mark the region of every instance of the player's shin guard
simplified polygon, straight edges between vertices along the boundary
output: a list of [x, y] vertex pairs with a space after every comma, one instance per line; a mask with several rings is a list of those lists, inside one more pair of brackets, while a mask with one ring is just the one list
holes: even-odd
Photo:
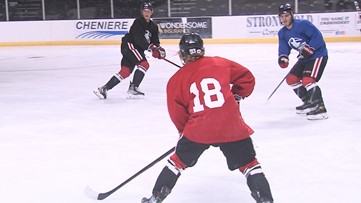
[[122, 79], [119, 75], [120, 74], [117, 74], [113, 76], [112, 77], [105, 85], [106, 90], [108, 90], [112, 89], [112, 88], [120, 83]]
[[307, 102], [308, 98], [308, 96], [307, 91], [305, 87], [303, 87], [301, 82], [297, 83], [290, 86], [294, 89], [293, 90], [298, 97], [304, 102]]
[[321, 90], [317, 84], [315, 83], [311, 83], [306, 86], [307, 92], [309, 98], [309, 102], [312, 103], [319, 103], [323, 102]]
[[143, 79], [145, 75], [145, 72], [142, 71], [138, 69], [136, 69], [134, 74], [132, 83], [133, 83], [135, 87], [139, 87], [139, 86]]
[[143, 61], [138, 64], [134, 73], [133, 79], [132, 83], [133, 83], [135, 87], [139, 87], [139, 86], [141, 83], [145, 75], [145, 74], [149, 68], [149, 63], [147, 61]]
[[166, 196], [170, 194], [171, 190], [172, 190], [181, 174], [181, 169], [177, 168], [175, 163], [170, 159], [168, 159], [168, 162], [159, 175], [153, 189], [153, 197], [160, 200], [160, 202], [164, 200]]
[[256, 203], [272, 203], [273, 199], [268, 181], [267, 180], [259, 163], [256, 158], [253, 161], [248, 164], [244, 166], [240, 167], [240, 171], [246, 176], [247, 180], [247, 184], [251, 192], [252, 197], [258, 202]]
[[257, 174], [256, 174], [248, 176], [247, 180], [247, 184], [251, 191], [252, 198], [253, 197], [256, 201], [258, 203], [271, 203], [273, 202], [273, 198], [271, 192], [269, 184], [264, 174], [263, 173], [259, 173]]
[[322, 96], [321, 90], [317, 85], [316, 83], [312, 83], [306, 87], [308, 91], [309, 97], [309, 102], [313, 107], [313, 109], [306, 114], [308, 120], [323, 120], [328, 118], [327, 111], [325, 107], [324, 102]]

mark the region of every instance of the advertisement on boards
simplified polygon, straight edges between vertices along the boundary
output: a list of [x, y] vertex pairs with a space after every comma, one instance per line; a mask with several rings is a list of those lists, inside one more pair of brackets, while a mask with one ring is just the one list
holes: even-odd
[[74, 21], [75, 37], [78, 40], [94, 40], [115, 39], [119, 39], [126, 34], [129, 30], [134, 20], [121, 19], [119, 20], [84, 20]]
[[[245, 20], [246, 20], [246, 37], [276, 37], [278, 36], [278, 32], [282, 27], [283, 26], [280, 21], [278, 15], [260, 15], [256, 16], [247, 16]], [[310, 14], [295, 14], [294, 17], [296, 19], [306, 19], [313, 23], [314, 21], [314, 16]]]
[[354, 24], [352, 17], [349, 13], [326, 13], [318, 16], [318, 24], [316, 24], [316, 25], [324, 36], [343, 36], [347, 34], [347, 32], [351, 31], [350, 29]]
[[[360, 33], [361, 24], [360, 19], [357, 14], [349, 12], [342, 12], [338, 13], [332, 13], [310, 14], [295, 14], [294, 17], [296, 19], [305, 19], [309, 21], [315, 25], [321, 32], [325, 36], [330, 37], [334, 37], [354, 35], [359, 35]], [[257, 38], [278, 37], [278, 32], [282, 27], [278, 15], [260, 15], [258, 16], [249, 16], [245, 17], [245, 23], [246, 37]]]
[[154, 19], [153, 21], [158, 24], [159, 32], [159, 37], [162, 39], [180, 39], [183, 34], [188, 33], [195, 32], [199, 34], [204, 38], [212, 38], [212, 18], [208, 17], [206, 18], [174, 18]]

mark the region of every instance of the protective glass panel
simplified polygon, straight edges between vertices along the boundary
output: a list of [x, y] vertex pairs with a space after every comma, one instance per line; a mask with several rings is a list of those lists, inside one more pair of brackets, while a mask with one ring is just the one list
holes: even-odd
[[43, 20], [42, 7], [42, 1], [40, 0], [10, 0], [8, 1], [9, 11], [9, 20], [12, 21], [22, 21], [39, 20]]
[[6, 19], [6, 13], [5, 4], [5, 0], [0, 0], [0, 21], [5, 21]]
[[55, 0], [45, 0], [45, 19], [48, 20], [65, 20], [76, 19], [78, 18], [77, 9], [77, 1], [75, 0], [61, 0], [63, 1]]

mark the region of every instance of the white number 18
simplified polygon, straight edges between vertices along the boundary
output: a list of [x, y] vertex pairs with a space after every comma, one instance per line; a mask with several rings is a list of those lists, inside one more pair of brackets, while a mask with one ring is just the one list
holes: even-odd
[[[225, 100], [223, 94], [220, 90], [221, 90], [221, 86], [219, 82], [216, 79], [212, 78], [204, 78], [200, 83], [201, 90], [204, 94], [204, 104], [201, 104], [200, 97], [199, 99], [200, 94], [196, 84], [195, 82], [191, 84], [190, 91], [191, 93], [195, 94], [193, 111], [196, 112], [202, 111], [204, 110], [204, 105], [205, 105], [206, 106], [210, 108], [215, 108], [220, 107], [224, 104]], [[215, 95], [216, 99], [212, 101], [211, 95], [212, 96]], [[210, 86], [212, 86], [215, 88], [211, 89], [210, 90]]]

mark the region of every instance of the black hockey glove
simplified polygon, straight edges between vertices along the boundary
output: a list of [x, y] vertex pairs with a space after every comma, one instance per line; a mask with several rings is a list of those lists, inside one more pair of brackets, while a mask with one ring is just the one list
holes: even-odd
[[243, 97], [237, 94], [234, 94], [234, 97], [238, 105], [240, 105], [240, 100], [245, 99]]
[[284, 55], [280, 55], [278, 59], [278, 63], [281, 68], [287, 68], [289, 64], [289, 60], [288, 56]]
[[316, 50], [307, 44], [304, 44], [299, 50], [299, 54], [298, 59], [306, 59], [310, 57], [310, 56], [314, 54], [315, 51]]
[[234, 94], [234, 97], [237, 103], [241, 102], [239, 101], [245, 98], [243, 98], [243, 97], [237, 94]]

